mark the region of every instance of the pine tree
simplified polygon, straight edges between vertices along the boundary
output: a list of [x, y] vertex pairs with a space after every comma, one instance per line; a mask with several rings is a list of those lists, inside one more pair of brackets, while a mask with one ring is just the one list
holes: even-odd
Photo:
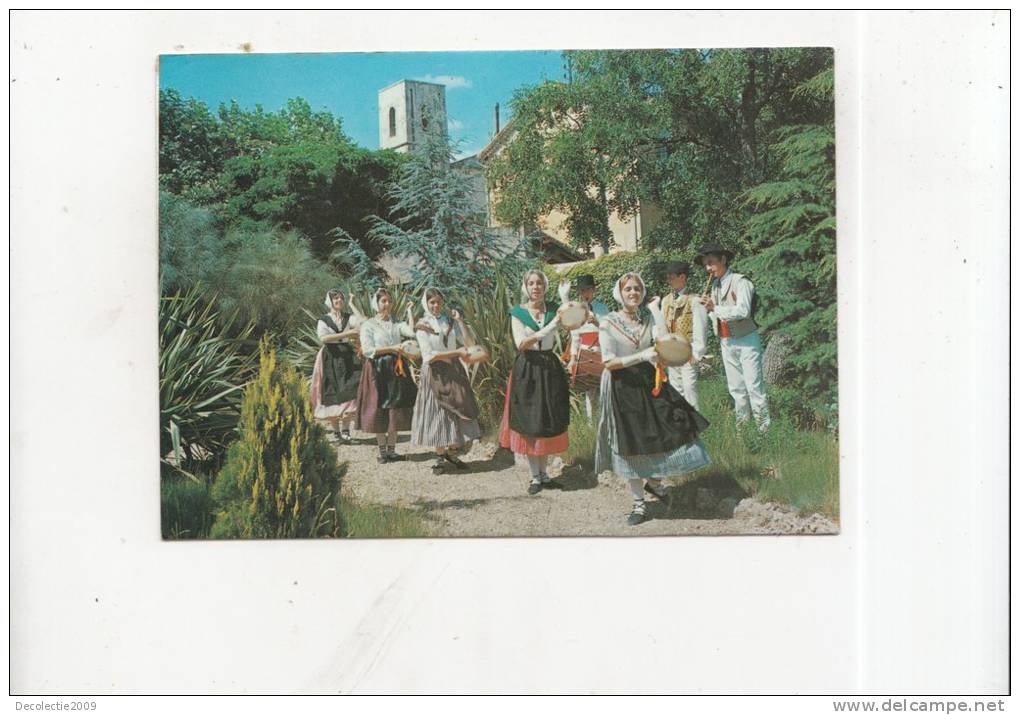
[[470, 291], [491, 287], [500, 273], [506, 271], [518, 275], [523, 271], [526, 251], [524, 244], [508, 245], [487, 228], [485, 213], [472, 198], [472, 183], [469, 176], [453, 166], [454, 155], [444, 127], [433, 121], [425, 130], [423, 140], [403, 167], [396, 182], [388, 193], [393, 222], [376, 216], [370, 219], [370, 238], [383, 242], [397, 259], [410, 259], [411, 283], [434, 286], [445, 292]]
[[212, 538], [301, 538], [341, 535], [339, 496], [341, 473], [336, 461], [336, 453], [326, 442], [321, 428], [314, 422], [306, 384], [295, 368], [279, 361], [267, 338], [260, 342], [260, 366], [258, 376], [246, 386], [242, 402], [238, 441], [231, 445], [226, 461], [212, 486], [218, 512], [211, 531]]
[[835, 402], [837, 373], [835, 170], [835, 150], [832, 102], [832, 68], [828, 68], [800, 85], [794, 94], [817, 102], [819, 123], [792, 125], [779, 130], [773, 149], [782, 162], [778, 179], [757, 186], [745, 193], [746, 200], [755, 212], [745, 226], [756, 253], [739, 267], [752, 273], [760, 303], [756, 318], [765, 333], [782, 333], [790, 336], [790, 376], [806, 400], [824, 400], [827, 406]]

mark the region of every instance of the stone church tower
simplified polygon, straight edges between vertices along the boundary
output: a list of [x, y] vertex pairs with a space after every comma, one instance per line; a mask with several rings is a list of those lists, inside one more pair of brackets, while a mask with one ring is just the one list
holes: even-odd
[[446, 125], [445, 85], [413, 80], [402, 80], [378, 91], [379, 135], [379, 148], [384, 149], [391, 148], [402, 153], [412, 151], [424, 136], [424, 130], [430, 123], [437, 120], [445, 133]]

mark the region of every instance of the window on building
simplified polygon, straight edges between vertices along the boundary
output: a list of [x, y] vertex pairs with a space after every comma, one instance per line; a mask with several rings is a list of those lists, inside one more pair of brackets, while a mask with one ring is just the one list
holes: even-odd
[[396, 117], [395, 108], [390, 107], [389, 112], [389, 136], [393, 138], [396, 134]]

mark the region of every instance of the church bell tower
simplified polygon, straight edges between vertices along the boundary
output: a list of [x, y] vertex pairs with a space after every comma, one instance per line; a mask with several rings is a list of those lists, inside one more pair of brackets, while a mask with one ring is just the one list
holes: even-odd
[[412, 152], [423, 139], [425, 130], [432, 122], [437, 122], [446, 132], [445, 85], [415, 80], [402, 80], [378, 91], [379, 133], [379, 148], [384, 149], [390, 148], [400, 152]]

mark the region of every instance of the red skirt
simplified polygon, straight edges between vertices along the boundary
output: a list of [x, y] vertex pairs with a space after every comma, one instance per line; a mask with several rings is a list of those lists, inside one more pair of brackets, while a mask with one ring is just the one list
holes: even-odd
[[412, 410], [408, 408], [399, 408], [389, 409], [381, 408], [376, 381], [376, 372], [373, 360], [364, 360], [359, 384], [358, 395], [358, 429], [364, 432], [379, 434], [387, 432], [391, 417], [395, 420], [398, 431], [408, 431], [411, 427]]
[[541, 456], [565, 452], [568, 447], [568, 433], [566, 432], [550, 437], [527, 437], [511, 429], [509, 425], [509, 408], [512, 380], [512, 373], [508, 380], [499, 437], [500, 445], [505, 448], [509, 448], [513, 453], [534, 456]]

